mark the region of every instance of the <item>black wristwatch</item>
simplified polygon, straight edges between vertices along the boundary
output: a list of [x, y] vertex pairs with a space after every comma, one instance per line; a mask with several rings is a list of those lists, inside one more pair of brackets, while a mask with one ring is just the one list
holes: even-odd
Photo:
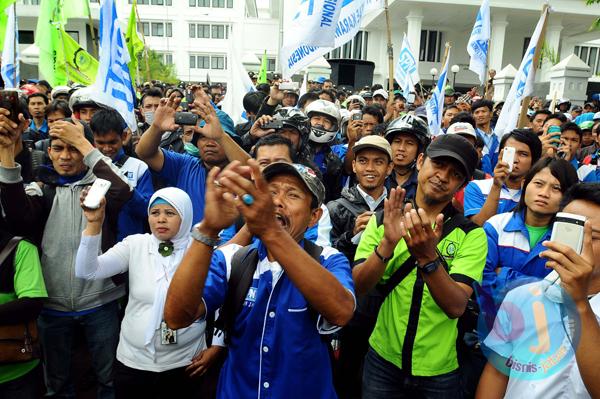
[[441, 266], [441, 260], [437, 257], [435, 260], [426, 264], [422, 266], [418, 266], [419, 270], [425, 274], [430, 274], [436, 271], [439, 266]]
[[375, 255], [380, 259], [382, 263], [386, 263], [393, 257], [394, 253], [392, 251], [392, 254], [388, 257], [387, 258], [382, 255], [378, 252], [378, 246], [376, 246], [374, 250]]

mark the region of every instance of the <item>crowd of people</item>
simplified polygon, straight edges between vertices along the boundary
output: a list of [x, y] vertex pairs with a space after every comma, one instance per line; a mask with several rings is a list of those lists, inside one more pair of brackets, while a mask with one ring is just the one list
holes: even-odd
[[[22, 82], [15, 107], [0, 110], [0, 398], [79, 397], [115, 398], [523, 398], [600, 398], [600, 295], [600, 93], [582, 106], [533, 98], [528, 105], [528, 125], [499, 136], [494, 128], [503, 104], [489, 99], [494, 87], [462, 93], [446, 87], [441, 135], [433, 138], [428, 129], [424, 87], [405, 97], [400, 90], [387, 91], [379, 84], [350, 91], [323, 77], [310, 82], [306, 93], [280, 89], [276, 78], [235, 100], [243, 103], [245, 122], [236, 124], [219, 106], [228, 93], [222, 85], [146, 83], [138, 88], [137, 131], [131, 131], [118, 111], [93, 99], [93, 87], [51, 87], [46, 81]], [[550, 238], [560, 211], [585, 217], [582, 251]], [[96, 209], [83, 204], [95, 179], [106, 179], [111, 185]], [[510, 164], [503, 155], [508, 150], [515, 153]]]

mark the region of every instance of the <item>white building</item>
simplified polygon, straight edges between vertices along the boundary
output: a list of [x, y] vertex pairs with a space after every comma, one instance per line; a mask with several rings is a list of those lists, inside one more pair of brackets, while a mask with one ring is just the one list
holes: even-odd
[[[233, 57], [247, 64], [250, 70], [258, 70], [262, 54], [266, 51], [269, 71], [274, 71], [279, 43], [279, 1], [275, 0], [257, 3], [253, 0], [138, 0], [139, 27], [138, 31], [143, 34], [147, 46], [163, 55], [165, 63], [174, 64], [177, 78], [187, 81], [206, 81], [208, 77], [211, 82], [227, 82], [230, 76], [228, 71]], [[119, 18], [125, 23], [131, 9], [131, 0], [117, 0]]]
[[[457, 86], [464, 88], [478, 84], [477, 75], [468, 70], [469, 58], [466, 47], [481, 0], [389, 0], [389, 10], [392, 29], [392, 39], [395, 54], [399, 52], [404, 32], [408, 37], [412, 49], [419, 54], [419, 70], [424, 86], [430, 86], [432, 81], [431, 68], [441, 69], [445, 41], [451, 43], [450, 65], [458, 65], [460, 70], [455, 77]], [[592, 76], [589, 80], [588, 91], [600, 92], [600, 31], [588, 32], [589, 27], [600, 14], [600, 5], [586, 6], [585, 1], [573, 0], [549, 0], [552, 10], [546, 27], [546, 50], [541, 72], [536, 77], [538, 90], [545, 94], [548, 86], [548, 69], [574, 52], [592, 68]], [[518, 68], [540, 14], [544, 0], [490, 0], [491, 12], [491, 24], [490, 67], [499, 71], [509, 64]], [[361, 59], [375, 62], [374, 82], [385, 83], [388, 75], [386, 44], [385, 16], [381, 13], [369, 21], [364, 21], [363, 29], [368, 37], [368, 43], [358, 43], [368, 49]], [[332, 58], [353, 58], [355, 43], [331, 54]], [[449, 80], [452, 85], [453, 74], [449, 74]]]

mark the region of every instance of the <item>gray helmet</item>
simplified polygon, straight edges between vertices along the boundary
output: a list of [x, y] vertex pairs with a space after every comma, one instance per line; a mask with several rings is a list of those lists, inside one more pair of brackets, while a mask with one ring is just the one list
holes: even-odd
[[429, 144], [431, 140], [427, 124], [420, 117], [410, 114], [406, 114], [389, 123], [385, 131], [384, 137], [391, 143], [395, 135], [399, 133], [409, 133], [416, 137], [420, 144], [420, 150], [422, 153]]
[[277, 110], [273, 116], [274, 121], [282, 121], [284, 127], [291, 127], [295, 129], [299, 132], [302, 137], [307, 137], [310, 132], [310, 122], [308, 117], [300, 110], [294, 107], [282, 107]]

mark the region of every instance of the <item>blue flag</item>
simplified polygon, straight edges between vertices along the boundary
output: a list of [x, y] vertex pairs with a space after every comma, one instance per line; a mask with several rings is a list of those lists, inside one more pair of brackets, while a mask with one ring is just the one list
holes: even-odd
[[411, 49], [405, 33], [404, 35], [402, 45], [394, 73], [396, 80], [406, 95], [415, 90], [415, 85], [419, 82], [420, 78], [418, 70], [418, 61]]
[[427, 116], [429, 129], [432, 136], [436, 136], [442, 133], [441, 128], [444, 99], [444, 88], [446, 84], [450, 52], [448, 51], [444, 67], [439, 76], [439, 78], [430, 99], [427, 101], [426, 106]]
[[11, 5], [1, 12], [5, 12], [8, 16], [6, 27], [6, 31], [2, 55], [2, 61], [1, 74], [5, 88], [17, 88], [20, 80], [19, 60], [18, 45], [14, 45], [18, 42], [18, 27], [15, 12], [15, 8]]
[[476, 19], [471, 35], [468, 42], [467, 49], [470, 56], [470, 60], [469, 69], [477, 74], [482, 85], [486, 81], [485, 73], [487, 61], [490, 36], [490, 15], [489, 0], [483, 0], [482, 4], [478, 13]]
[[104, 0], [101, 4], [99, 30], [100, 41], [99, 52], [99, 64], [95, 84], [93, 99], [118, 111], [126, 122], [128, 127], [134, 132], [137, 128], [134, 112], [134, 102], [135, 94], [132, 84], [128, 65], [130, 59], [123, 33], [118, 22], [114, 0]]

